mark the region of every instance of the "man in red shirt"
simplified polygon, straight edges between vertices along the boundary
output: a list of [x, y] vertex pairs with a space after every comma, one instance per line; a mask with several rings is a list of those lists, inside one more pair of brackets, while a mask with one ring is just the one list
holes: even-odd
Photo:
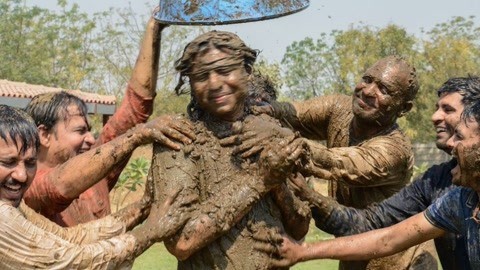
[[[133, 150], [138, 146], [156, 141], [178, 150], [181, 146], [171, 140], [188, 144], [195, 136], [189, 129], [189, 125], [180, 119], [167, 116], [161, 117], [144, 124], [152, 112], [156, 86], [160, 45], [160, 34], [165, 25], [158, 24], [152, 17], [148, 22], [146, 31], [136, 63], [121, 105], [103, 128], [96, 141], [90, 131], [85, 103], [80, 99], [65, 92], [43, 94], [32, 99], [26, 110], [34, 119], [39, 131], [41, 144], [38, 155], [38, 170], [32, 184], [24, 196], [25, 202], [36, 211], [62, 226], [71, 226], [103, 217], [110, 213], [109, 191], [114, 187]], [[106, 143], [110, 146], [89, 150], [95, 147]], [[134, 127], [136, 127], [123, 136], [118, 137]]]

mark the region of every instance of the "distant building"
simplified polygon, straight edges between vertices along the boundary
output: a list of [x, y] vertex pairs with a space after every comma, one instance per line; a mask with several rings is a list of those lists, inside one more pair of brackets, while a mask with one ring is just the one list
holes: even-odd
[[51, 92], [67, 91], [67, 92], [80, 98], [86, 102], [89, 114], [101, 114], [103, 117], [103, 124], [105, 124], [109, 117], [115, 112], [116, 106], [116, 100], [115, 96], [107, 95], [101, 95], [93, 93], [83, 92], [79, 90], [71, 90], [40, 85], [36, 85], [5, 80], [0, 80], [0, 104], [3, 104], [19, 108], [25, 108], [31, 99], [36, 95]]

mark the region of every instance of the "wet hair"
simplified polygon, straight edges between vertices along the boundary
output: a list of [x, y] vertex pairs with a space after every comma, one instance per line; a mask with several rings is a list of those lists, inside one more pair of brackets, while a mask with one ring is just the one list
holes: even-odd
[[217, 49], [237, 57], [243, 59], [244, 66], [247, 73], [251, 73], [253, 69], [253, 65], [256, 60], [258, 54], [258, 50], [251, 49], [234, 33], [222, 31], [215, 31], [215, 30], [203, 34], [194, 39], [192, 42], [188, 43], [184, 49], [182, 56], [175, 61], [175, 68], [178, 73], [179, 71], [179, 80], [175, 89], [176, 93], [180, 94], [185, 92], [181, 90], [186, 78], [190, 75], [197, 56], [206, 53], [212, 49]]
[[442, 86], [438, 89], [437, 94], [439, 97], [447, 93], [458, 93], [463, 96], [462, 101], [463, 104], [468, 106], [469, 104], [476, 103], [480, 102], [480, 78], [476, 76], [470, 76], [466, 77], [457, 77], [448, 79]]
[[59, 121], [67, 119], [69, 115], [67, 110], [70, 105], [74, 105], [79, 108], [80, 115], [86, 118], [88, 114], [87, 106], [84, 101], [77, 97], [64, 91], [52, 92], [38, 95], [32, 98], [25, 110], [34, 119], [36, 126], [44, 125], [47, 130], [52, 130]]
[[[186, 46], [181, 57], [175, 62], [175, 68], [179, 73], [179, 80], [175, 89], [177, 95], [188, 93], [183, 88], [186, 79], [188, 79], [191, 74], [197, 56], [208, 53], [211, 49], [216, 49], [229, 54], [234, 58], [240, 59], [247, 73], [250, 74], [253, 72], [253, 66], [256, 60], [259, 51], [249, 47], [235, 34], [223, 31], [210, 31], [199, 36], [189, 43]], [[191, 92], [190, 90], [191, 100], [187, 107], [187, 111], [192, 120], [197, 120], [201, 118], [205, 115], [205, 111], [200, 107], [192, 90]]]
[[17, 144], [21, 143], [21, 148], [19, 149], [23, 155], [28, 149], [34, 148], [35, 152], [38, 150], [40, 144], [38, 132], [37, 127], [32, 119], [25, 111], [5, 105], [0, 105], [0, 136], [6, 143], [10, 138], [18, 149], [19, 145]]

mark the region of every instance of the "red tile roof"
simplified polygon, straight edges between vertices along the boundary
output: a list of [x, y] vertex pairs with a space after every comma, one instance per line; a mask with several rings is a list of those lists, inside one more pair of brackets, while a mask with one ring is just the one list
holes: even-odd
[[50, 92], [67, 91], [72, 94], [77, 96], [83, 100], [88, 103], [104, 104], [109, 105], [113, 105], [117, 102], [115, 96], [109, 95], [101, 95], [94, 93], [83, 92], [79, 90], [70, 90], [59, 88], [43, 86], [44, 85], [36, 85], [5, 80], [0, 80], [0, 97], [25, 98], [31, 98], [39, 94]]

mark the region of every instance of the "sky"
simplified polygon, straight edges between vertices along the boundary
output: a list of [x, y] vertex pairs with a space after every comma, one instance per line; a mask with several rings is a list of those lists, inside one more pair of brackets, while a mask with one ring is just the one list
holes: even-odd
[[[468, 17], [472, 15], [478, 15], [474, 20], [477, 26], [480, 26], [480, 0], [474, 0], [348, 0], [310, 0], [310, 5], [307, 9], [291, 15], [265, 21], [219, 26], [213, 28], [237, 33], [244, 40], [246, 44], [255, 49], [259, 49], [264, 57], [269, 60], [280, 61], [284, 54], [288, 45], [295, 41], [299, 41], [307, 37], [318, 38], [321, 33], [329, 33], [334, 29], [345, 30], [352, 26], [361, 24], [376, 27], [383, 27], [389, 24], [395, 24], [404, 28], [410, 33], [422, 38], [422, 29], [429, 30], [439, 23], [446, 22], [455, 16]], [[69, 3], [77, 3], [82, 11], [90, 13], [108, 10], [109, 7], [128, 7], [130, 4], [137, 14], [149, 14], [154, 6], [159, 3], [156, 1], [146, 2], [142, 0], [68, 0]], [[55, 10], [57, 6], [57, 0], [44, 0], [38, 1], [26, 0], [28, 5], [34, 5]]]

